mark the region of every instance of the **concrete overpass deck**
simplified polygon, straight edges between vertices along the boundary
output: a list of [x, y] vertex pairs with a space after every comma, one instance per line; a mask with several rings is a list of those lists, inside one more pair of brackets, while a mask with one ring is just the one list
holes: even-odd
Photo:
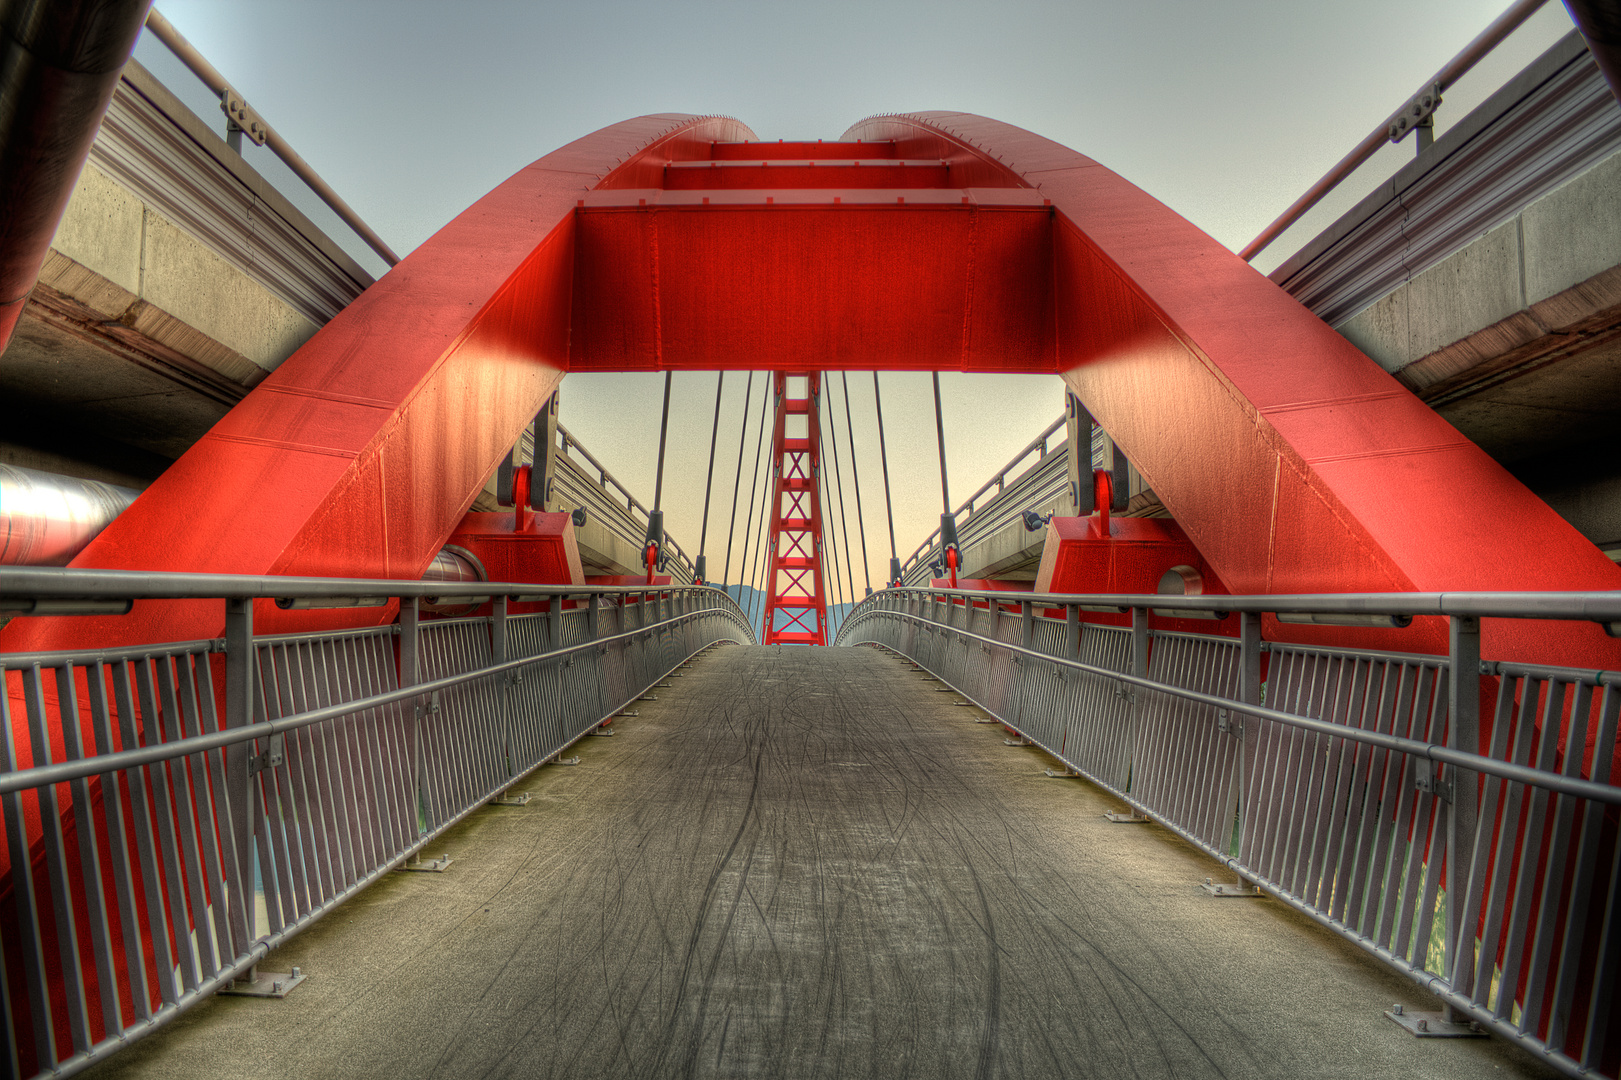
[[702, 654], [610, 739], [587, 740], [580, 768], [546, 768], [531, 779], [528, 805], [485, 809], [445, 838], [456, 862], [445, 874], [394, 874], [277, 952], [276, 966], [298, 965], [310, 978], [283, 1001], [219, 997], [94, 1069], [96, 1078], [697, 1076], [1364, 1077], [1553, 1076], [1552, 1071], [1499, 1040], [1416, 1040], [1380, 1014], [1395, 1001], [1415, 1002], [1414, 987], [1354, 947], [1273, 901], [1215, 899], [1196, 887], [1216, 866], [1156, 826], [1113, 825], [1101, 816], [1111, 803], [1083, 781], [1047, 779], [1037, 750], [1004, 746], [1001, 731], [907, 664], [875, 650], [727, 647]]

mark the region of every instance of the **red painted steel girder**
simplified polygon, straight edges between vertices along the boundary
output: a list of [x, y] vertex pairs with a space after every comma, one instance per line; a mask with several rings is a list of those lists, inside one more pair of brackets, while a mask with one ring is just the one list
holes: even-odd
[[773, 476], [766, 603], [763, 618], [764, 644], [826, 645], [827, 627], [823, 569], [822, 522], [818, 481], [820, 474], [819, 372], [797, 377], [780, 372], [774, 375], [775, 405], [772, 460]]
[[[292, 356], [80, 557], [80, 566], [415, 577], [446, 538], [501, 455], [565, 370], [765, 367], [780, 371], [894, 368], [1059, 372], [1127, 452], [1199, 549], [1234, 592], [1618, 588], [1621, 572], [1558, 516], [1378, 367], [1252, 268], [1161, 204], [1093, 161], [1031, 133], [969, 114], [927, 113], [863, 120], [841, 143], [757, 144], [733, 120], [645, 117], [593, 134], [523, 170], [441, 231]], [[845, 162], [928, 162], [929, 188], [668, 189], [669, 177], [695, 161], [778, 163], [759, 172], [786, 178]], [[1487, 653], [1613, 669], [1621, 650], [1596, 627], [1487, 626]], [[168, 605], [136, 624], [146, 640], [214, 636], [219, 613]], [[17, 620], [0, 639], [12, 649], [84, 643], [95, 622], [45, 632], [41, 620]], [[1390, 635], [1394, 648], [1437, 650], [1439, 626]], [[1334, 629], [1274, 628], [1284, 639], [1339, 640]], [[101, 621], [105, 633], [127, 640], [132, 622]]]
[[[637, 187], [660, 182], [667, 162], [709, 156], [711, 143], [750, 139], [753, 133], [733, 119], [666, 114], [634, 118], [579, 139], [523, 169], [457, 217], [386, 274], [284, 362], [163, 475], [74, 561], [73, 566], [204, 572], [417, 578], [454, 530], [498, 463], [555, 388], [567, 366], [578, 202], [594, 188]], [[99, 641], [158, 642], [219, 636], [225, 619], [219, 603], [140, 602], [122, 618], [18, 619], [0, 632], [0, 647], [17, 650], [75, 647]], [[263, 603], [254, 612], [260, 629], [355, 624], [355, 612], [298, 616]]]

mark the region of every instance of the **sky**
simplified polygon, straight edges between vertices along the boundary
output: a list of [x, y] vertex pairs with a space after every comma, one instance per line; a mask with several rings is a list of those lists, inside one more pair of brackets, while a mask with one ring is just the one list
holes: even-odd
[[[1088, 155], [1139, 186], [1236, 251], [1406, 100], [1507, 6], [1506, 0], [1189, 0], [966, 3], [872, 0], [859, 3], [596, 0], [592, 3], [388, 2], [381, 0], [158, 0], [156, 6], [398, 254], [405, 254], [517, 170], [569, 141], [631, 116], [664, 111], [735, 115], [764, 139], [831, 139], [872, 113], [935, 109], [972, 111], [1029, 129]], [[950, 494], [961, 503], [1063, 410], [1056, 376], [967, 376], [941, 375]], [[561, 422], [645, 503], [653, 496], [662, 375], [578, 375], [562, 383]], [[928, 375], [881, 374], [898, 549], [904, 559], [939, 522], [940, 485]], [[675, 376], [664, 497], [667, 530], [688, 552], [697, 552], [717, 375], [686, 371]], [[1450, 91], [1437, 114], [1438, 135], [1572, 27], [1555, 0]], [[863, 562], [880, 585], [889, 554], [869, 373], [850, 373], [855, 465], [861, 471], [868, 558], [856, 557], [855, 591], [864, 591]], [[707, 546], [712, 579], [724, 555], [746, 375], [726, 376]], [[1387, 149], [1254, 263], [1266, 272], [1412, 157], [1412, 139]], [[247, 159], [375, 274], [386, 269], [266, 151], [249, 146]], [[206, 119], [223, 121], [216, 102], [154, 39], [144, 35], [134, 54]], [[854, 537], [853, 462], [841, 461]], [[834, 407], [844, 441], [842, 380], [834, 376]], [[744, 449], [746, 479], [754, 459], [752, 438]]]

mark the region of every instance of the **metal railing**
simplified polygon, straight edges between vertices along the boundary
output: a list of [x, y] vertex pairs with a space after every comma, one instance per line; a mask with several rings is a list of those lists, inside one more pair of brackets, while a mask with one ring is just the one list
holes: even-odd
[[[1615, 1074], [1621, 1051], [1621, 844], [1617, 840], [1617, 724], [1621, 674], [1480, 658], [1480, 623], [1493, 618], [1584, 620], [1621, 633], [1621, 594], [1436, 594], [1240, 597], [1061, 596], [895, 588], [864, 600], [840, 628], [838, 644], [878, 644], [920, 665], [1028, 741], [1223, 863], [1276, 898], [1354, 942], [1441, 999], [1444, 1019], [1479, 1024], [1571, 1075]], [[1262, 641], [1263, 613], [1294, 621], [1394, 627], [1420, 616], [1448, 617], [1451, 654], [1445, 657]], [[1148, 616], [1178, 610], [1216, 612], [1236, 621], [1237, 637], [1151, 630]], [[1103, 625], [1082, 616], [1097, 611], [1130, 615], [1130, 626]]]
[[[137, 573], [29, 568], [0, 573], [0, 613], [123, 611], [132, 600], [203, 599], [221, 601], [225, 635], [221, 639], [68, 652], [0, 655], [0, 809], [6, 829], [0, 888], [0, 1013], [7, 1017], [0, 1055], [12, 1076], [72, 1075], [248, 975], [274, 947], [420, 852], [433, 839], [606, 721], [696, 652], [720, 641], [753, 642], [747, 620], [726, 594], [705, 587], [595, 588]], [[398, 598], [401, 616], [393, 625], [260, 637], [253, 629], [254, 599], [276, 598], [279, 606], [377, 606]], [[493, 597], [491, 615], [420, 621], [423, 600]]]
[[242, 100], [220, 72], [162, 15], [154, 9], [148, 12], [145, 25], [209, 90], [220, 97], [222, 110], [227, 114], [228, 133], [234, 137], [233, 148], [240, 151], [240, 133], [246, 133], [255, 144], [265, 145], [389, 266], [398, 265], [400, 258], [276, 131]]
[[1547, 0], [1517, 0], [1421, 87], [1415, 95], [1365, 138], [1254, 239], [1239, 252], [1240, 258], [1250, 261], [1316, 205], [1387, 143], [1399, 142], [1411, 132], [1416, 132], [1420, 152], [1428, 146], [1434, 112], [1441, 102], [1441, 95], [1492, 51], [1545, 4]]
[[[966, 513], [968, 517], [958, 522], [959, 543], [966, 548], [1020, 515], [1033, 504], [1051, 496], [1055, 470], [1062, 475], [1067, 458], [1067, 443], [1061, 449], [1049, 450], [1048, 443], [1057, 432], [1065, 428], [1066, 416], [1060, 415], [956, 509], [957, 516]], [[903, 577], [908, 581], [923, 574], [931, 563], [939, 559], [938, 544], [941, 530], [936, 527], [903, 562]], [[1008, 479], [1033, 454], [1038, 459], [1012, 480]], [[1061, 491], [1068, 479], [1061, 476], [1055, 481]], [[992, 497], [982, 504], [986, 494]]]

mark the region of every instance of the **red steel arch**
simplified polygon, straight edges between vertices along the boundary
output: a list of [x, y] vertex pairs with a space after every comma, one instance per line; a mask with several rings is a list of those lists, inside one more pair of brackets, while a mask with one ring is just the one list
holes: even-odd
[[[423, 244], [284, 363], [76, 560], [76, 565], [138, 569], [418, 577], [500, 459], [567, 370], [919, 368], [1059, 373], [1114, 436], [1233, 592], [1621, 588], [1621, 571], [1505, 471], [1348, 343], [1236, 256], [1147, 194], [1081, 154], [1013, 126], [958, 112], [868, 118], [837, 143], [760, 143], [736, 120], [666, 115], [629, 120], [576, 141], [517, 173]], [[1560, 630], [1488, 626], [1487, 651], [1510, 644], [1524, 658], [1614, 668], [1621, 653], [1597, 626]], [[129, 637], [131, 623], [23, 619], [0, 632], [0, 646], [17, 649], [82, 644], [89, 632]], [[138, 632], [149, 641], [215, 636], [222, 617], [212, 605], [143, 604]], [[1437, 648], [1439, 626], [1388, 641], [1399, 648]], [[264, 610], [259, 625], [276, 630], [294, 616]], [[1308, 639], [1335, 631], [1293, 627], [1277, 636]]]

